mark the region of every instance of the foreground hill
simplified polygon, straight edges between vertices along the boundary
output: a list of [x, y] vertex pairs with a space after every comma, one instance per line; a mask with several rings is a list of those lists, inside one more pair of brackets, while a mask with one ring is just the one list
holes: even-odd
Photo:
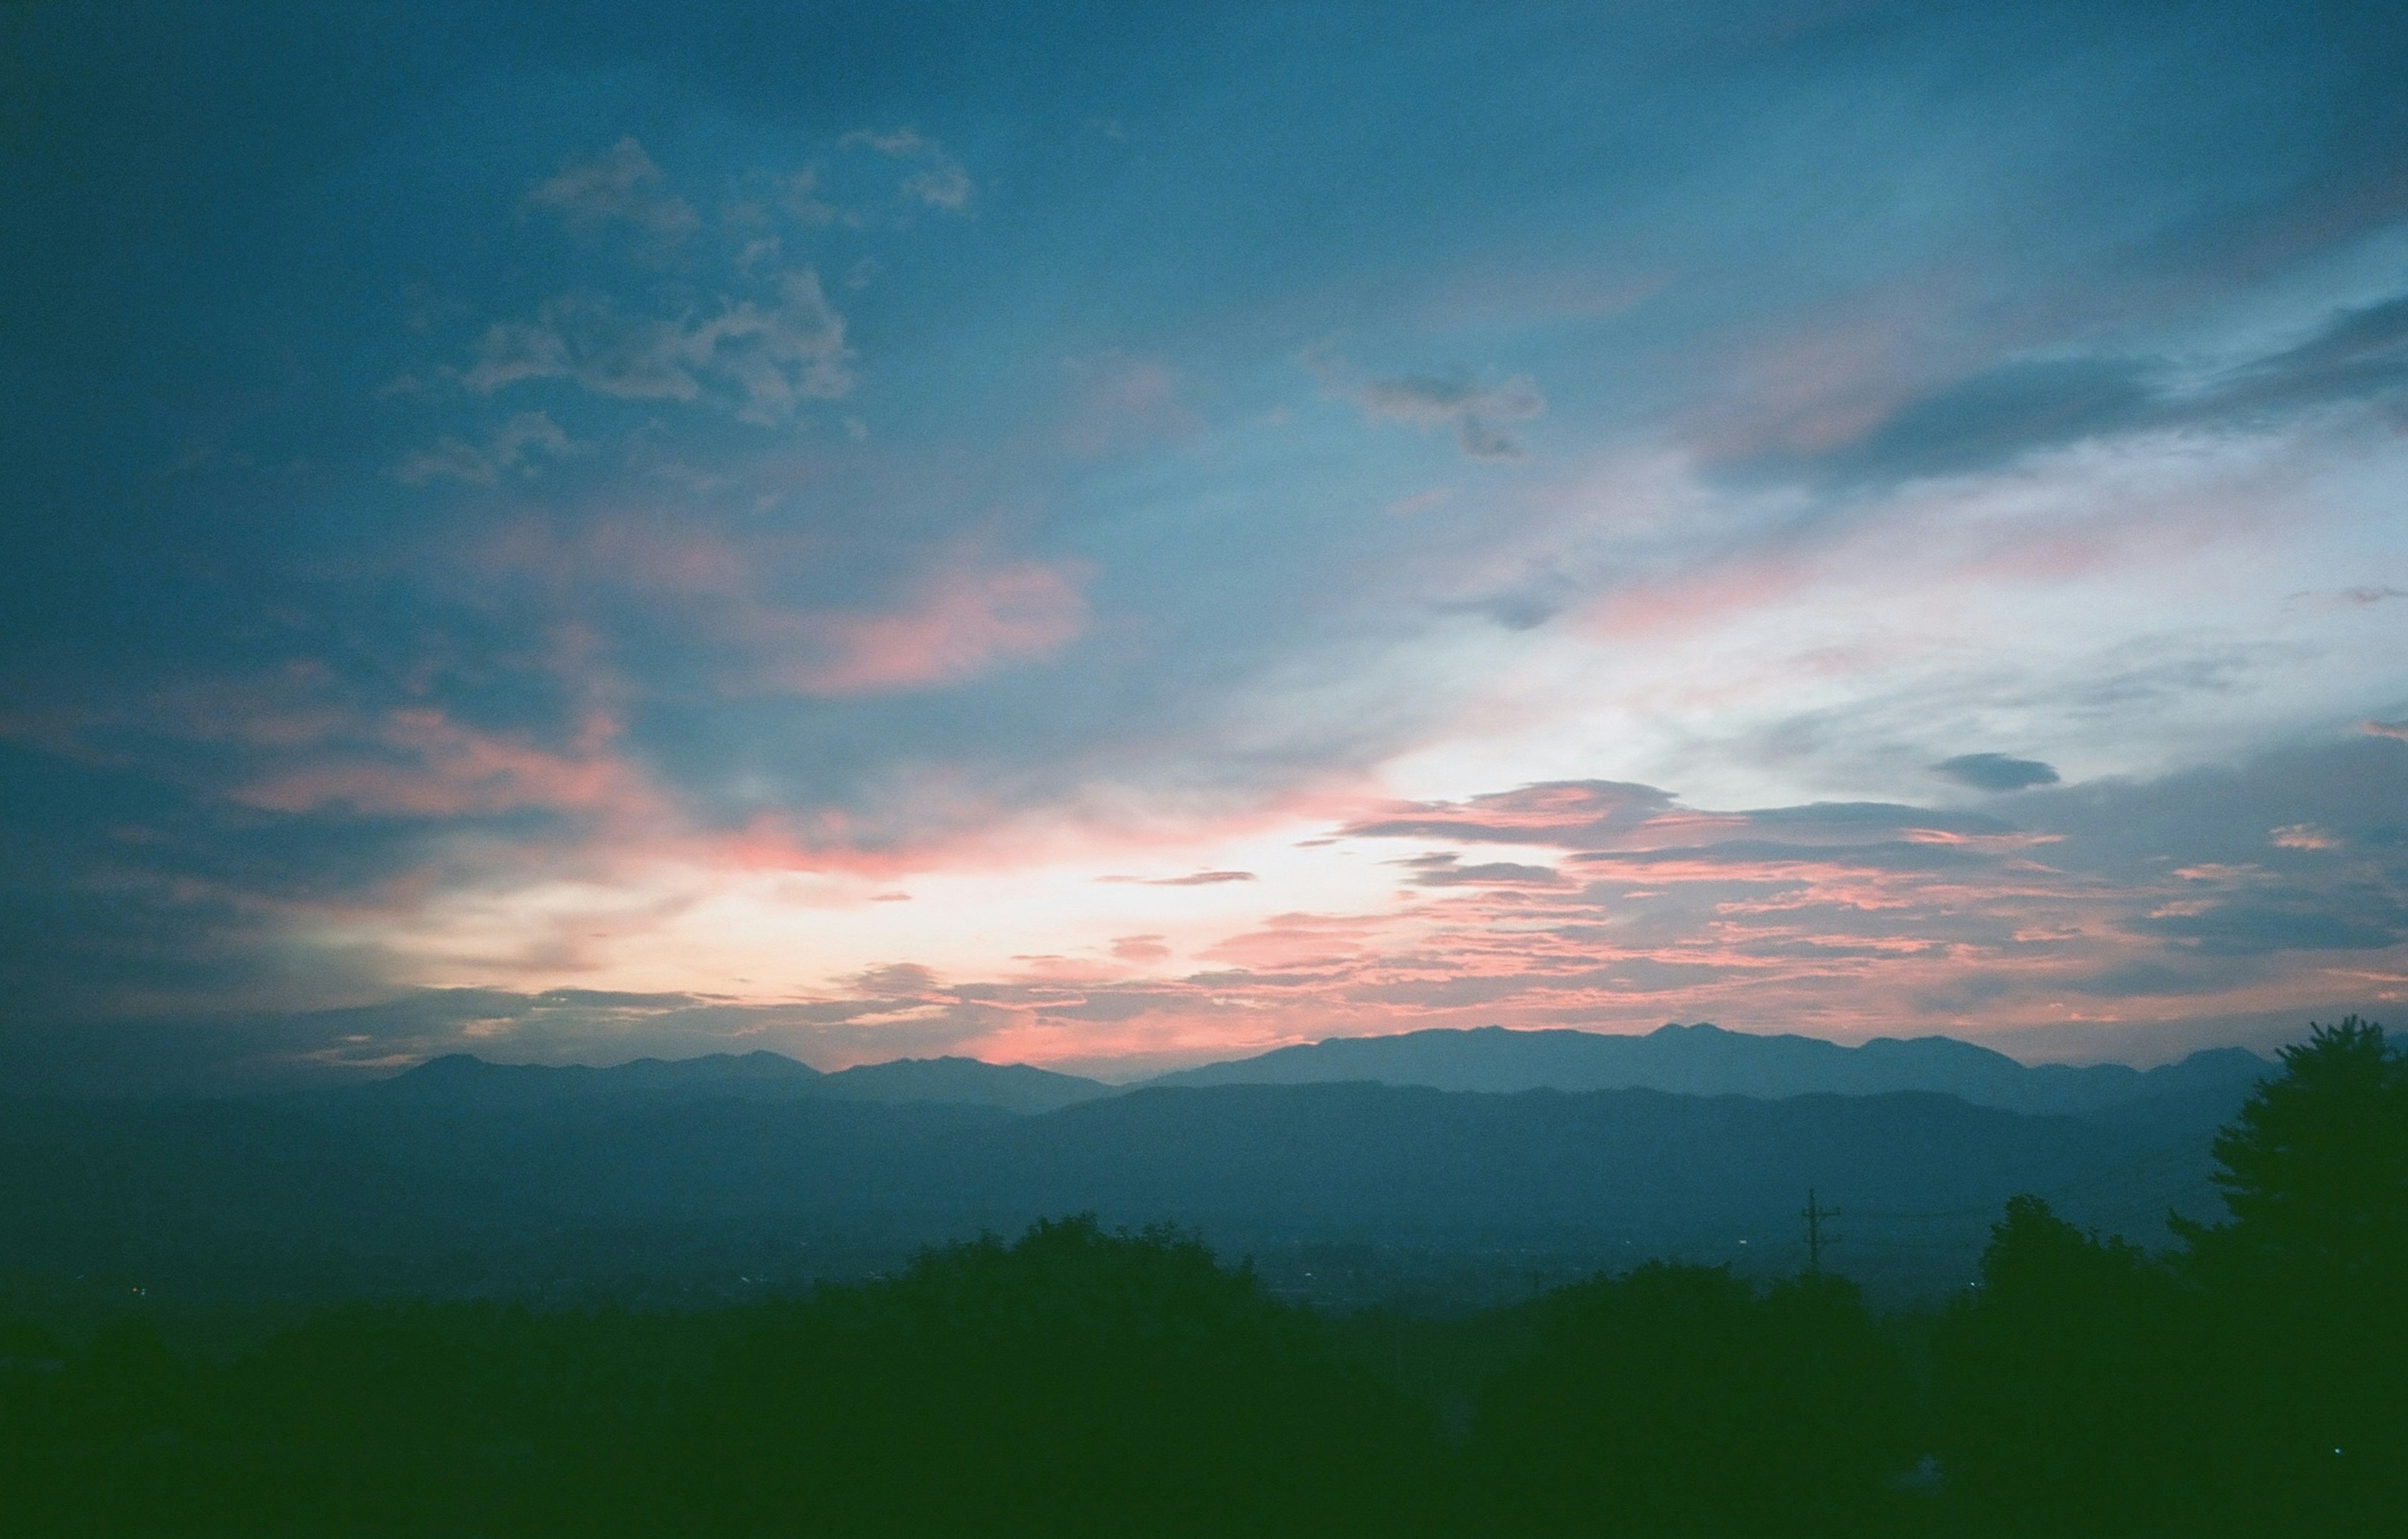
[[2177, 1063], [2143, 1071], [2124, 1065], [2028, 1065], [1990, 1049], [1946, 1037], [1877, 1038], [1853, 1047], [1805, 1035], [1739, 1033], [1707, 1023], [1675, 1024], [1641, 1035], [1616, 1035], [1570, 1030], [1442, 1029], [1373, 1037], [1331, 1039], [1165, 1075], [1150, 1082], [1161, 1086], [1328, 1083], [1354, 1080], [1478, 1091], [1652, 1090], [1692, 1094], [1782, 1097], [1825, 1092], [1856, 1096], [1924, 1090], [1953, 1095], [1975, 1104], [2026, 1112], [2084, 1112], [2200, 1090], [2243, 1094], [2272, 1065], [2239, 1047], [2197, 1052]]

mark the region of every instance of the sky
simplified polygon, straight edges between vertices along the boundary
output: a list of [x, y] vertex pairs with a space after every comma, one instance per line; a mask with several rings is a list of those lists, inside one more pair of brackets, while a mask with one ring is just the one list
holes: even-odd
[[1893, 5], [1803, 0], [1687, 6], [452, 6], [10, 7], [0, 32], [0, 1072], [23, 1083], [168, 1089], [389, 1069], [446, 1050], [551, 1062], [772, 1047], [822, 1066], [952, 1052], [1123, 1077], [1326, 1036], [1489, 1024], [1636, 1032], [1677, 1019], [1840, 1039], [1945, 1033], [2035, 1060], [2155, 1062], [2355, 1011], [2399, 1021], [2408, 985], [2408, 14], [2395, 5]]

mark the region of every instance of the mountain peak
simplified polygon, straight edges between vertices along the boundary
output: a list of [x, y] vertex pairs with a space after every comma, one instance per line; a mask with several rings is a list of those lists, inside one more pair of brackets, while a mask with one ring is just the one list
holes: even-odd
[[1099, 1082], [1020, 1064], [997, 1065], [961, 1056], [902, 1060], [855, 1066], [830, 1075], [772, 1050], [670, 1059], [645, 1057], [609, 1066], [494, 1063], [465, 1052], [441, 1055], [391, 1078], [359, 1089], [375, 1096], [480, 1104], [539, 1104], [631, 1097], [779, 1101], [822, 1099], [887, 1102], [937, 1102], [984, 1105], [1027, 1115], [1109, 1093]]
[[1876, 1038], [1856, 1047], [1805, 1035], [1742, 1033], [1704, 1022], [1671, 1022], [1643, 1034], [1614, 1034], [1574, 1030], [1428, 1029], [1391, 1036], [1339, 1038], [1166, 1075], [1151, 1083], [1170, 1085], [1302, 1084], [1352, 1080], [1475, 1091], [1650, 1090], [1677, 1093], [1779, 1099], [1812, 1093], [1859, 1095], [1921, 1091], [1952, 1095], [1977, 1104], [2027, 1112], [2077, 1112], [2102, 1108], [2196, 1086], [2244, 1085], [2265, 1070], [2264, 1061], [2242, 1048], [2144, 1074], [2125, 1065], [2027, 1065], [1987, 1047], [1942, 1036]]

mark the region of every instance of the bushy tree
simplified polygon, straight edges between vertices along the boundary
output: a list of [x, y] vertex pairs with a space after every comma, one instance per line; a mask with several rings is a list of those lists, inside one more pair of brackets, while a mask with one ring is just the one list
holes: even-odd
[[2215, 1226], [2171, 1219], [2186, 1250], [2164, 1263], [2120, 1240], [2082, 1233], [2028, 1195], [2011, 1201], [1984, 1257], [1982, 1286], [1954, 1304], [1937, 1340], [1935, 1402], [1952, 1499], [2005, 1527], [2125, 1534], [2257, 1532], [2390, 1533], [2408, 1511], [2408, 1325], [2402, 1316], [2408, 1249], [2408, 1067], [2376, 1025], [2351, 1018], [2283, 1052], [2283, 1073], [2262, 1084], [2212, 1146], [2229, 1218]]
[[2187, 1266], [2214, 1301], [2229, 1362], [2224, 1379], [2226, 1418], [2235, 1432], [2226, 1472], [2293, 1514], [2316, 1513], [2329, 1526], [2368, 1522], [2377, 1512], [2408, 1513], [2408, 1057], [2387, 1043], [2382, 1026], [2351, 1016], [2282, 1052], [2283, 1074], [2263, 1083], [2213, 1147], [2229, 1218], [2214, 1226], [2173, 1220], [2188, 1247]]
[[681, 1480], [668, 1513], [691, 1530], [730, 1533], [847, 1532], [1393, 1533], [1412, 1531], [1430, 1509], [1421, 1493], [1436, 1461], [1426, 1416], [1325, 1349], [1315, 1319], [1267, 1298], [1250, 1271], [1220, 1269], [1203, 1245], [1169, 1230], [1114, 1235], [1081, 1218], [1038, 1225], [1013, 1246], [989, 1240], [925, 1254], [903, 1277], [764, 1311], [700, 1386], [673, 1464]]
[[2312, 1025], [2309, 1042], [2282, 1049], [2283, 1075], [2263, 1083], [2213, 1146], [2218, 1168], [2214, 1177], [2231, 1217], [2213, 1227], [2175, 1218], [2201, 1276], [2226, 1288], [2314, 1289], [2333, 1303], [2400, 1287], [2408, 1259], [2408, 1057], [2387, 1044], [2383, 1027], [2352, 1016], [2332, 1026]]
[[1954, 1302], [1937, 1338], [1934, 1398], [1940, 1449], [1953, 1494], [1959, 1503], [2014, 1521], [2078, 1532], [2137, 1533], [2174, 1529], [2196, 1516], [2195, 1475], [2203, 1459], [2190, 1395], [2199, 1333], [2192, 1302], [2161, 1265], [2119, 1237], [2103, 1240], [2059, 1218], [2035, 1195], [2011, 1199], [1981, 1261], [1981, 1284]]
[[1702, 1533], [1853, 1532], [1860, 1525], [1885, 1474], [1910, 1461], [1910, 1389], [1894, 1356], [1878, 1337], [1852, 1283], [1817, 1275], [1777, 1286], [1762, 1297], [1726, 1269], [1650, 1263], [1619, 1277], [1602, 1277], [1553, 1294], [1541, 1349], [1498, 1378], [1483, 1398], [1468, 1463], [1475, 1503], [1504, 1532]]

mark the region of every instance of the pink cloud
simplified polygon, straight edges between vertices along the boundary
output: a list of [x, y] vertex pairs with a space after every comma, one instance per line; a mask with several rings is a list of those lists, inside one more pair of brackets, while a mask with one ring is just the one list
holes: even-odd
[[1179, 379], [1161, 360], [1114, 352], [1065, 361], [1064, 366], [1074, 386], [1069, 419], [1061, 435], [1063, 446], [1080, 457], [1095, 458], [1160, 439], [1190, 437], [1201, 429], [1200, 420], [1179, 399]]
[[782, 591], [823, 558], [821, 552], [775, 534], [736, 536], [645, 519], [621, 517], [568, 536], [538, 520], [522, 520], [479, 548], [468, 562], [467, 580], [501, 603], [523, 603], [505, 583], [532, 577], [552, 606], [582, 615], [600, 593], [632, 594], [659, 620], [683, 629], [719, 652], [723, 686], [738, 692], [764, 690], [838, 698], [936, 688], [966, 682], [1003, 666], [1042, 660], [1082, 634], [1089, 620], [1080, 563], [1029, 559], [996, 562], [962, 549], [940, 553], [888, 604], [837, 608], [796, 603]]
[[1587, 606], [1587, 628], [1602, 636], [1627, 638], [1703, 630], [1748, 611], [1766, 608], [1807, 591], [1820, 577], [1813, 563], [1796, 552], [1785, 552], [1778, 559], [1727, 563], [1706, 569], [1630, 584], [1609, 591]]
[[657, 811], [661, 801], [640, 774], [609, 753], [619, 724], [604, 712], [589, 715], [572, 744], [551, 750], [522, 737], [465, 726], [434, 707], [390, 710], [354, 734], [351, 742], [241, 784], [229, 793], [234, 801], [265, 810], [302, 813], [334, 809], [358, 814], [444, 818], [536, 808], [563, 811], [646, 814]]
[[1961, 284], [1953, 275], [1936, 269], [1900, 283], [1873, 290], [1808, 313], [1786, 333], [1742, 332], [1709, 373], [1718, 385], [1711, 399], [1692, 411], [1685, 435], [1711, 459], [1745, 458], [1770, 452], [1816, 453], [1838, 448], [1861, 437], [1945, 371], [1932, 340], [1948, 335], [1943, 322], [1962, 300]]
[[886, 612], [823, 614], [763, 614], [755, 620], [765, 636], [782, 640], [791, 656], [769, 663], [767, 676], [779, 686], [810, 695], [852, 695], [939, 687], [966, 681], [1004, 664], [1040, 659], [1060, 648], [1084, 630], [1088, 612], [1072, 573], [1042, 563], [1026, 562], [993, 568], [956, 567], [941, 571], [919, 583], [900, 608]]
[[1295, 914], [1273, 916], [1257, 930], [1230, 937], [1200, 953], [1207, 959], [1249, 967], [1292, 968], [1331, 966], [1365, 957], [1383, 922], [1374, 918]]

